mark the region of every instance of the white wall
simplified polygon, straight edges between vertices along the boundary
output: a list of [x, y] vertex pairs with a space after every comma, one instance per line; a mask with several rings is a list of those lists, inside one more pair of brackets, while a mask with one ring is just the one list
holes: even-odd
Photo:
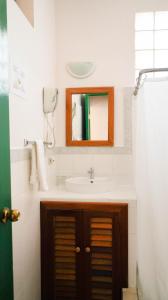
[[11, 90], [10, 99], [10, 114], [11, 148], [18, 148], [23, 147], [23, 141], [25, 137], [31, 139], [43, 137], [43, 124], [42, 101], [42, 90], [44, 86], [52, 87], [56, 87], [56, 26], [55, 22], [56, 18], [55, 14], [56, 10], [56, 1], [54, 0], [46, 1], [48, 0], [38, 0], [34, 1], [34, 29], [29, 23], [16, 3], [12, 0], [8, 0], [8, 27], [10, 63], [10, 72], [13, 65], [20, 67], [26, 74], [28, 86], [26, 100], [14, 95]]
[[[63, 0], [56, 0], [57, 8], [56, 20], [57, 34], [57, 55], [58, 59], [57, 68], [57, 86], [60, 92], [59, 99], [59, 103], [56, 115], [57, 121], [57, 145], [65, 145], [65, 87], [82, 86], [130, 86], [134, 86], [134, 15], [136, 11], [161, 10], [168, 10], [168, 1], [166, 0], [113, 0], [84, 0], [73, 0], [69, 1]], [[65, 67], [66, 63], [72, 61], [91, 61], [95, 62], [97, 67], [95, 73], [89, 78], [79, 80], [72, 77], [66, 72]]]
[[34, 0], [26, 0], [28, 1], [22, 0], [16, 0], [16, 2], [19, 6], [23, 12], [24, 14], [32, 25], [34, 24]]
[[[11, 148], [23, 148], [23, 141], [25, 137], [32, 140], [35, 138], [43, 138], [42, 90], [44, 86], [56, 86], [56, 27], [55, 20], [56, 4], [55, 0], [38, 0], [34, 1], [34, 29], [30, 24], [25, 17], [14, 0], [8, 0], [8, 31], [10, 59], [11, 62], [10, 71], [13, 63], [22, 69], [27, 76], [28, 82], [28, 88], [25, 100], [15, 95], [11, 90], [10, 97], [10, 116]], [[21, 210], [21, 220], [13, 225], [13, 256], [14, 278], [14, 300], [35, 300], [40, 299], [40, 211], [38, 194], [32, 191], [29, 184], [30, 168], [30, 163], [27, 159], [20, 161], [11, 161], [11, 168], [12, 192], [12, 207]]]
[[[63, 0], [38, 0], [34, 1], [35, 8], [34, 23], [33, 29], [13, 0], [8, 0], [8, 23], [10, 56], [11, 62], [23, 68], [28, 80], [28, 91], [26, 101], [10, 93], [10, 114], [11, 148], [22, 148], [24, 138], [33, 139], [39, 137], [43, 138], [42, 86], [56, 86], [59, 90], [59, 100], [56, 115], [56, 146], [65, 146], [65, 87], [114, 85], [120, 87], [133, 85], [134, 79], [134, 12], [149, 10], [168, 10], [168, 0], [129, 0], [125, 1], [117, 0], [84, 0], [73, 0], [69, 1]], [[12, 203], [13, 207], [20, 209], [22, 216], [21, 221], [13, 225], [14, 278], [15, 292], [15, 300], [35, 300], [40, 299], [40, 269], [39, 200], [37, 195], [30, 190], [29, 183], [29, 161], [11, 163], [12, 179]], [[106, 174], [126, 177], [130, 183], [132, 160], [131, 155], [102, 155], [96, 155], [57, 155], [55, 164], [50, 169], [50, 181], [56, 182], [55, 175], [86, 174], [87, 169], [94, 163], [97, 174]], [[66, 73], [65, 68], [66, 63], [73, 60], [90, 60], [95, 62], [97, 66], [96, 72], [89, 78], [82, 80], [78, 80], [71, 77]], [[121, 128], [119, 115], [117, 115], [118, 125]], [[131, 285], [135, 283], [134, 277]]]

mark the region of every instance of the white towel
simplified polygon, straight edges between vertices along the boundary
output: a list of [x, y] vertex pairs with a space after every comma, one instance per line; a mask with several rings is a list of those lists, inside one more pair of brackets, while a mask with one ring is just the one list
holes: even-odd
[[34, 185], [32, 186], [35, 187], [38, 185], [40, 190], [43, 191], [47, 191], [48, 189], [47, 177], [46, 170], [45, 160], [44, 149], [44, 145], [42, 141], [40, 140], [36, 140], [34, 145], [32, 147], [31, 169], [30, 181], [30, 184]]
[[33, 187], [35, 190], [38, 185], [38, 181], [37, 166], [36, 150], [36, 143], [32, 145], [31, 154], [31, 170], [30, 179], [30, 183]]

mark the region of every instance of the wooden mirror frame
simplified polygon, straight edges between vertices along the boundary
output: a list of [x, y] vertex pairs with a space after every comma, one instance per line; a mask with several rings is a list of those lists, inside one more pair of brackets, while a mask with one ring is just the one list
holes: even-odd
[[[66, 145], [69, 146], [113, 146], [114, 144], [114, 87], [87, 87], [83, 88], [67, 88], [66, 91]], [[93, 93], [97, 94], [102, 93], [107, 93], [108, 97], [108, 140], [93, 140], [95, 141], [88, 140], [84, 140], [78, 141], [72, 140], [72, 95], [75, 94], [86, 94]]]

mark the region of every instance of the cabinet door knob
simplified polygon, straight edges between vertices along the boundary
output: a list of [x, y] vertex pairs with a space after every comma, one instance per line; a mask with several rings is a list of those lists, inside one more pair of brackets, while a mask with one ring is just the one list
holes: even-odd
[[86, 253], [90, 253], [91, 251], [90, 247], [86, 247], [85, 250]]
[[75, 249], [76, 253], [79, 253], [80, 251], [80, 247], [76, 247]]

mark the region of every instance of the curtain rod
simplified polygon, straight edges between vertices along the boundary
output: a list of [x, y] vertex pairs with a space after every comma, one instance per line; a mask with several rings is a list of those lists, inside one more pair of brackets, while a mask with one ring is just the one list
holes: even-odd
[[152, 68], [150, 69], [142, 69], [139, 73], [139, 75], [137, 79], [137, 84], [134, 90], [134, 93], [133, 93], [135, 97], [138, 93], [138, 91], [140, 87], [141, 79], [143, 74], [157, 72], [165, 72], [167, 71], [168, 73], [168, 68]]

